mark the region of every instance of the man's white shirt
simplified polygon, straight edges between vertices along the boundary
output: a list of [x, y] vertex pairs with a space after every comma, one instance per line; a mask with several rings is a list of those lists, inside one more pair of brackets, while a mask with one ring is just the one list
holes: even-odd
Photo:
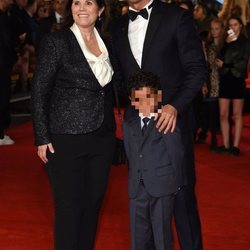
[[[137, 17], [132, 23], [131, 19], [129, 22], [128, 33], [128, 37], [132, 53], [136, 61], [140, 67], [141, 69], [141, 64], [142, 58], [143, 48], [145, 37], [152, 8], [147, 8], [152, 4], [153, 0], [152, 0], [143, 8], [146, 8], [148, 12], [148, 19], [146, 19], [139, 15]], [[128, 8], [131, 10], [136, 11], [130, 7]]]

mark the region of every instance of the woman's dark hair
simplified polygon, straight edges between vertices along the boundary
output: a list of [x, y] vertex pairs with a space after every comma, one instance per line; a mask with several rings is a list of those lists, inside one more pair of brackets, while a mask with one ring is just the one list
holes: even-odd
[[144, 87], [149, 87], [153, 89], [158, 90], [159, 88], [159, 80], [158, 76], [157, 76], [151, 72], [140, 71], [140, 72], [129, 77], [128, 82], [127, 89], [130, 96], [132, 90], [134, 89], [138, 89]]
[[[104, 7], [106, 7], [105, 8], [100, 17], [100, 18], [97, 19], [96, 23], [96, 27], [100, 33], [102, 37], [108, 39], [109, 37], [108, 31], [108, 27], [110, 19], [110, 8], [108, 3], [107, 5], [107, 0], [95, 0], [97, 4], [100, 9]], [[70, 5], [69, 9], [71, 9], [71, 6], [73, 2], [73, 0], [69, 0], [68, 5], [69, 7]]]
[[228, 29], [230, 20], [237, 20], [241, 26], [240, 37], [241, 35], [247, 37], [246, 32], [246, 30], [244, 24], [242, 20], [239, 16], [235, 16], [234, 15], [230, 16], [227, 20], [227, 27]]
[[[106, 1], [104, 0], [96, 0], [96, 2], [99, 8], [105, 7], [106, 5]], [[67, 5], [70, 6], [72, 5], [73, 1], [74, 0], [69, 0]]]

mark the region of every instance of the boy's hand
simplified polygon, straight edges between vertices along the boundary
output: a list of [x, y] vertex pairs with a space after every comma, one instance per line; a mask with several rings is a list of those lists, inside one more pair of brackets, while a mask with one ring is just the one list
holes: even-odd
[[159, 119], [156, 125], [156, 128], [158, 128], [160, 133], [161, 132], [164, 131], [165, 135], [169, 130], [173, 133], [175, 129], [176, 125], [177, 117], [177, 111], [172, 105], [168, 104], [164, 106], [163, 105], [161, 110], [158, 110], [158, 112], [155, 116], [155, 120]]

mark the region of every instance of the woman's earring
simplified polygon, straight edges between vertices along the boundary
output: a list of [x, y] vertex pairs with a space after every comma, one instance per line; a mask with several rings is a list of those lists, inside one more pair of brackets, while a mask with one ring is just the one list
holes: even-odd
[[101, 21], [101, 17], [99, 15], [98, 17], [98, 21]]

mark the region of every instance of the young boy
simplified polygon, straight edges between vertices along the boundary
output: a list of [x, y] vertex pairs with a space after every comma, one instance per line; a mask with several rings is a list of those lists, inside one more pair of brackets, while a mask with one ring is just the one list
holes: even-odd
[[158, 108], [162, 99], [162, 91], [158, 89], [158, 79], [154, 74], [147, 72], [141, 72], [129, 78], [128, 87], [132, 105], [135, 109], [134, 116], [125, 117], [123, 128], [123, 133], [125, 148], [129, 163], [129, 185], [130, 211], [131, 241], [131, 250], [172, 250], [173, 246], [171, 223], [173, 211], [174, 197], [180, 188], [185, 184], [185, 180], [182, 169], [183, 161], [183, 147], [179, 130], [178, 125], [173, 133], [169, 132], [165, 134], [158, 131], [154, 117], [160, 109]]

